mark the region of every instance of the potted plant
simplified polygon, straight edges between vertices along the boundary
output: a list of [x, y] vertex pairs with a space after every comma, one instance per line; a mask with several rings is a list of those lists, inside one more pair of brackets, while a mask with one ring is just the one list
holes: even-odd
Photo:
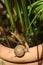
[[[38, 0], [40, 1], [36, 0], [38, 1], [32, 1], [28, 0], [30, 1], [26, 0], [28, 1], [24, 0], [12, 0], [14, 1], [10, 0], [4, 0], [4, 2], [1, 1], [2, 6], [3, 5], [1, 10], [0, 11], [0, 24], [1, 22], [0, 27], [0, 44], [1, 42], [0, 46], [1, 50], [0, 48], [0, 58], [5, 59], [3, 60], [9, 61], [9, 64], [11, 62], [15, 62], [14, 64], [17, 65], [22, 64], [24, 64], [29, 63], [26, 65], [35, 64], [33, 65], [38, 64], [38, 61], [42, 61], [43, 57], [43, 53], [42, 55], [43, 51], [42, 49], [43, 47], [43, 42], [42, 44], [43, 40], [41, 39], [43, 37], [43, 29], [42, 31], [43, 25], [43, 1], [41, 0], [42, 1]], [[8, 64], [7, 62], [4, 61], [4, 62]], [[20, 64], [15, 64], [16, 63], [18, 63]], [[3, 52], [4, 49], [4, 54]], [[13, 65], [12, 63], [10, 64]], [[41, 36], [41, 38], [39, 37]], [[4, 45], [1, 45], [2, 44]]]

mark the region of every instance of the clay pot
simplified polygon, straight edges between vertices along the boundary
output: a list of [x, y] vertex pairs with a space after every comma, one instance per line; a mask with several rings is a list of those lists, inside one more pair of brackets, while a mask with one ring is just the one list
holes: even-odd
[[20, 58], [16, 57], [14, 51], [14, 49], [8, 48], [0, 44], [0, 58], [3, 59], [4, 64], [7, 65], [43, 65], [43, 61], [42, 63], [43, 59], [43, 43], [42, 43], [38, 45], [30, 48], [28, 53], [27, 51], [24, 56]]

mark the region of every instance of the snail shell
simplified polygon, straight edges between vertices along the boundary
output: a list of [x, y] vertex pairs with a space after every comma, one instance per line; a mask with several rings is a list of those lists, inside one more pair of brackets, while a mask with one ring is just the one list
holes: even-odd
[[20, 57], [24, 56], [25, 52], [25, 47], [22, 45], [18, 45], [16, 46], [14, 51], [16, 56], [19, 57]]

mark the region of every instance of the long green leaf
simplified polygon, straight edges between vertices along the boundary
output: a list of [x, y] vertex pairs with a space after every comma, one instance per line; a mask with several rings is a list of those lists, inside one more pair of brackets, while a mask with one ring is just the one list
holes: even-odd
[[41, 4], [43, 1], [43, 0], [41, 1], [37, 1], [32, 4], [26, 8], [29, 9], [32, 7], [36, 7], [34, 6]]
[[11, 25], [12, 31], [14, 28], [14, 23], [13, 16], [11, 10], [11, 8], [9, 4], [9, 0], [4, 0], [5, 5], [10, 18]]
[[23, 13], [24, 19], [25, 29], [26, 31], [25, 32], [27, 33], [27, 29], [29, 25], [30, 20], [29, 19], [27, 12], [26, 0], [21, 0], [22, 7], [23, 9]]
[[24, 27], [23, 22], [22, 15], [21, 14], [18, 2], [18, 0], [14, 0], [15, 4], [15, 7], [17, 8], [15, 8], [20, 19], [20, 22], [23, 28], [23, 25]]

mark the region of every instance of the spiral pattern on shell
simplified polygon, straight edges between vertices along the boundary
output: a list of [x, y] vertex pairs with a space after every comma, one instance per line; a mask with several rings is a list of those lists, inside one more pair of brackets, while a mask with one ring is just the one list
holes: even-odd
[[18, 45], [16, 46], [14, 51], [16, 56], [19, 57], [20, 57], [24, 56], [25, 52], [25, 47], [22, 45]]

